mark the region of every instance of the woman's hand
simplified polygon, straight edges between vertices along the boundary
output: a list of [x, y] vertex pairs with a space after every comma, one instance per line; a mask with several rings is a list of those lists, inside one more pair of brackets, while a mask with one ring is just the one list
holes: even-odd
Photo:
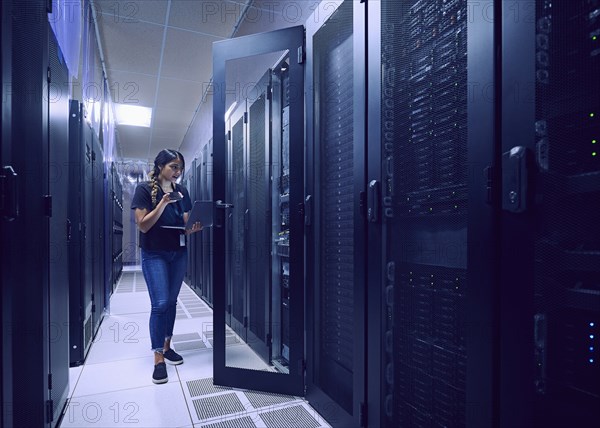
[[171, 199], [169, 193], [165, 193], [161, 199], [160, 203], [161, 203], [166, 206], [167, 205], [171, 203], [177, 202], [177, 199]]
[[192, 234], [202, 230], [203, 228], [201, 222], [197, 222], [193, 224], [191, 229], [186, 229], [185, 232], [186, 235]]

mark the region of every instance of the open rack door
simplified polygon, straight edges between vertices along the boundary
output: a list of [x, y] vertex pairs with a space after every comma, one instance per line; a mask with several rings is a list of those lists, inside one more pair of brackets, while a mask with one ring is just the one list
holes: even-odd
[[304, 26], [290, 28], [217, 42], [213, 46], [213, 197], [216, 213], [213, 235], [214, 384], [300, 396], [304, 395], [304, 79]]

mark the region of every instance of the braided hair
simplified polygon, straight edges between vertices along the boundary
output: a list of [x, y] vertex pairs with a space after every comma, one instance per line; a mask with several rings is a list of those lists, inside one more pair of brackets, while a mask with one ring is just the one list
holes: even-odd
[[182, 171], [185, 171], [185, 161], [183, 155], [179, 151], [171, 149], [164, 149], [159, 152], [154, 161], [154, 165], [152, 170], [148, 174], [150, 180], [152, 203], [154, 208], [157, 204], [157, 197], [159, 185], [158, 182], [158, 177], [160, 173], [160, 168], [164, 168], [166, 164], [176, 159], [181, 160], [182, 164]]

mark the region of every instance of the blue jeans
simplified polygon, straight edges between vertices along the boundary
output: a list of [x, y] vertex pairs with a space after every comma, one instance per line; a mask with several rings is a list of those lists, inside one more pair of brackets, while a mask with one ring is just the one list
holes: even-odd
[[142, 270], [148, 289], [151, 302], [151, 311], [149, 324], [152, 350], [156, 352], [163, 352], [164, 341], [172, 336], [176, 313], [177, 298], [180, 291], [187, 267], [187, 256], [186, 247], [174, 251], [157, 251], [141, 250]]

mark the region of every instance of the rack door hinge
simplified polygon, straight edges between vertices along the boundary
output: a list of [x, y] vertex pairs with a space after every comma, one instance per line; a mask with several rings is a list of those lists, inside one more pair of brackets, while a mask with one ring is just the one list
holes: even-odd
[[53, 405], [53, 400], [47, 400], [46, 403], [46, 423], [51, 423], [54, 419], [53, 411], [54, 403]]
[[485, 199], [486, 204], [490, 205], [492, 204], [493, 196], [493, 180], [494, 170], [493, 166], [489, 165], [484, 168], [484, 174], [486, 181], [486, 185], [485, 183], [486, 189], [486, 197], [485, 195], [486, 201]]
[[[50, 83], [51, 81], [51, 69], [49, 66], [47, 69], [47, 82]], [[48, 90], [50, 90], [49, 88]]]
[[299, 64], [303, 64], [305, 59], [304, 50], [304, 46], [300, 46], [299, 48], [298, 46], [297, 57], [297, 63]]
[[364, 402], [361, 402], [360, 405], [359, 410], [359, 414], [360, 426], [362, 427], [366, 427], [367, 425], [367, 410], [366, 406]]
[[44, 215], [48, 217], [52, 217], [52, 195], [44, 195], [43, 198], [43, 203]]

